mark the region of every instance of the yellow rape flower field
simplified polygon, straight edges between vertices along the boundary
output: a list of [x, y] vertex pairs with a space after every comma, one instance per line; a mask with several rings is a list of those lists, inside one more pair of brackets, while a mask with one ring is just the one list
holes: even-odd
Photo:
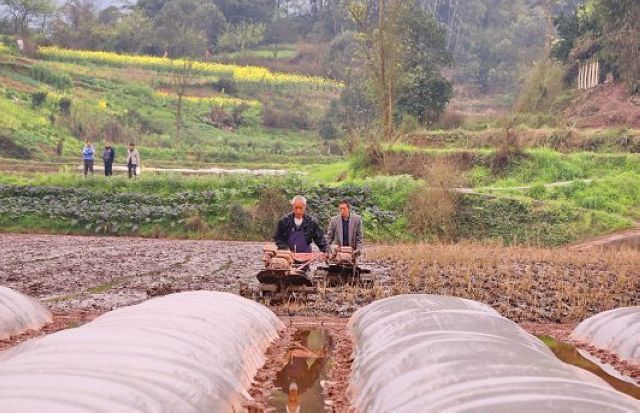
[[[238, 82], [244, 83], [263, 84], [273, 86], [295, 86], [310, 87], [323, 90], [336, 90], [342, 87], [341, 83], [323, 77], [273, 72], [267, 68], [255, 66], [244, 66], [211, 62], [194, 61], [193, 70], [199, 74], [223, 77], [231, 77]], [[161, 71], [169, 71], [172, 65], [176, 67], [183, 67], [186, 62], [182, 59], [170, 59], [161, 57], [119, 54], [110, 52], [73, 50], [56, 47], [41, 47], [39, 51], [40, 56], [45, 59], [78, 63], [91, 63], [99, 65], [106, 65], [123, 67], [132, 66]]]
[[[217, 105], [230, 106], [237, 106], [243, 103], [251, 107], [260, 107], [261, 105], [260, 101], [249, 99], [242, 99], [226, 96], [197, 97], [193, 96], [183, 96], [183, 100], [195, 103], [212, 103]], [[176, 95], [160, 91], [155, 94], [165, 98], [175, 99]]]

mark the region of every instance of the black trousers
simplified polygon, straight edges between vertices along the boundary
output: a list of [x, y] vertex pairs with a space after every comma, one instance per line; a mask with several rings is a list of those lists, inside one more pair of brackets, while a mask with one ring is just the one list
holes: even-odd
[[133, 176], [137, 176], [137, 170], [136, 172], [137, 166], [138, 165], [129, 163], [128, 166], [128, 175], [130, 179]]
[[112, 176], [112, 162], [105, 162], [104, 165], [104, 170], [105, 176]]
[[84, 160], [84, 175], [87, 176], [87, 173], [90, 171], [93, 176], [93, 167], [94, 161], [92, 160]]

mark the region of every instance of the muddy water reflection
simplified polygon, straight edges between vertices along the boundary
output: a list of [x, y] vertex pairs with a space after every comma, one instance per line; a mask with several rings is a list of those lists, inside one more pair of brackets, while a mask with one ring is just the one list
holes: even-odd
[[560, 341], [556, 341], [553, 337], [547, 336], [538, 337], [549, 347], [558, 358], [564, 362], [578, 367], [588, 371], [598, 376], [604, 380], [617, 390], [627, 394], [637, 399], [640, 399], [640, 387], [619, 379], [608, 374], [599, 366], [581, 355], [573, 345]]
[[330, 360], [329, 356], [331, 349], [331, 336], [326, 330], [318, 329], [299, 330], [294, 337], [295, 345], [290, 349], [289, 362], [276, 376], [276, 388], [271, 397], [270, 405], [277, 412], [304, 413], [325, 412], [321, 381], [326, 379]]

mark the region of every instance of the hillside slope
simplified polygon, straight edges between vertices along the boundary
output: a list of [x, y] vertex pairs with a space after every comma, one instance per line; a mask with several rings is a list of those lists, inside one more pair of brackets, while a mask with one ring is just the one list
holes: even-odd
[[[128, 143], [136, 141], [145, 160], [175, 166], [187, 166], [195, 164], [231, 163], [261, 166], [297, 163], [321, 163], [334, 159], [317, 133], [319, 121], [331, 99], [336, 97], [335, 87], [322, 87], [325, 79], [272, 73], [266, 69], [227, 65], [202, 65], [187, 79], [182, 107], [182, 120], [179, 134], [176, 127], [177, 97], [171, 62], [105, 53], [96, 57], [86, 52], [70, 52], [71, 56], [40, 55], [47, 60], [20, 58], [4, 46], [0, 51], [0, 157], [42, 160], [61, 160], [76, 159], [84, 140], [88, 139], [100, 146], [107, 141], [115, 145], [117, 153], [123, 154]], [[273, 80], [261, 83], [253, 78], [268, 74]]]

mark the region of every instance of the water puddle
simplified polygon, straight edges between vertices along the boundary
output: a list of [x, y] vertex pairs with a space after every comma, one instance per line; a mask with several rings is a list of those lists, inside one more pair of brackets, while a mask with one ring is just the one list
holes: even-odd
[[276, 412], [299, 413], [325, 413], [324, 396], [322, 390], [321, 381], [326, 380], [330, 360], [329, 355], [331, 351], [332, 341], [328, 331], [321, 329], [312, 329], [310, 330], [298, 330], [294, 338], [295, 343], [290, 350], [288, 363], [277, 375], [275, 384], [276, 390], [271, 394], [270, 406]]
[[564, 362], [578, 367], [588, 371], [596, 375], [604, 380], [617, 390], [627, 394], [637, 399], [640, 399], [640, 387], [634, 385], [630, 383], [612, 376], [607, 373], [599, 366], [586, 358], [580, 354], [576, 347], [568, 343], [558, 341], [549, 336], [538, 336], [552, 351], [558, 358]]

